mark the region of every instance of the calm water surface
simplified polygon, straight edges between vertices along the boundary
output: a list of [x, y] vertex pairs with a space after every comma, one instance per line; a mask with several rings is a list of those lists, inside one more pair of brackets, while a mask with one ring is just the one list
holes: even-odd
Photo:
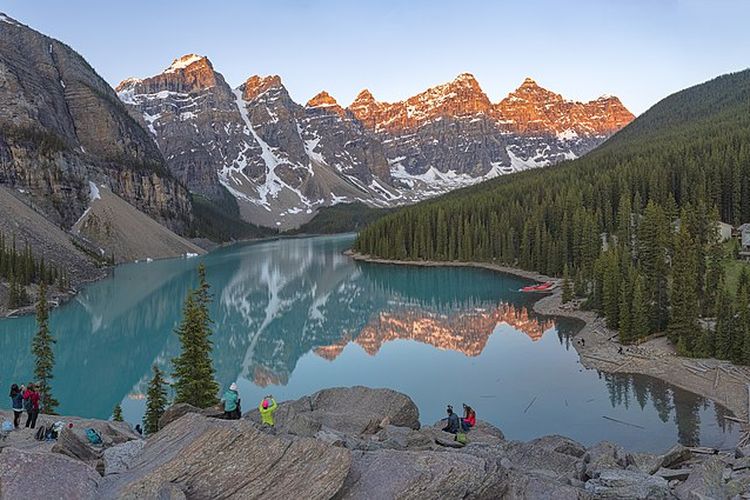
[[[225, 387], [237, 380], [246, 411], [268, 392], [280, 400], [299, 397], [325, 387], [356, 384], [392, 388], [409, 394], [419, 406], [422, 421], [428, 424], [442, 417], [445, 405], [466, 402], [477, 408], [478, 416], [500, 427], [509, 438], [525, 440], [552, 433], [565, 434], [588, 445], [606, 438], [637, 450], [663, 450], [678, 440], [684, 444], [729, 447], [737, 441], [738, 427], [722, 417], [727, 411], [711, 402], [650, 377], [620, 374], [608, 375], [582, 368], [570, 340], [580, 325], [569, 320], [538, 317], [530, 311], [535, 297], [516, 291], [528, 281], [484, 270], [465, 268], [418, 268], [357, 263], [341, 254], [352, 242], [352, 236], [337, 236], [237, 245], [219, 250], [203, 258], [213, 290], [214, 358], [218, 381]], [[171, 371], [170, 360], [178, 354], [179, 344], [175, 334], [185, 293], [195, 284], [198, 259], [181, 259], [119, 266], [111, 278], [88, 287], [71, 302], [52, 313], [51, 326], [57, 338], [54, 388], [62, 413], [106, 418], [120, 401], [127, 421], [139, 422], [145, 407], [144, 395], [153, 363]], [[32, 317], [0, 321], [0, 384], [29, 381], [34, 365], [28, 348], [36, 326]], [[607, 421], [606, 416], [632, 425]]]

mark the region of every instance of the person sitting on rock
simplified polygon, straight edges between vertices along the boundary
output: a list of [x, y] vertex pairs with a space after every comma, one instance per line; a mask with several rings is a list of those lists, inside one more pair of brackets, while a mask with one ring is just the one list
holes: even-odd
[[460, 428], [460, 420], [458, 416], [454, 413], [452, 405], [448, 405], [447, 409], [448, 417], [447, 419], [448, 421], [447, 425], [441, 430], [454, 434], [457, 434]]
[[470, 429], [476, 425], [476, 414], [473, 408], [464, 403], [463, 405], [464, 411], [464, 416], [461, 422], [461, 426], [464, 432], [466, 432]]
[[262, 424], [272, 427], [274, 426], [274, 422], [273, 413], [277, 410], [278, 406], [275, 400], [272, 395], [266, 395], [259, 405], [259, 410], [261, 417]]
[[239, 402], [240, 402], [237, 385], [233, 382], [223, 396], [224, 408], [224, 419], [238, 419], [241, 417], [239, 407]]

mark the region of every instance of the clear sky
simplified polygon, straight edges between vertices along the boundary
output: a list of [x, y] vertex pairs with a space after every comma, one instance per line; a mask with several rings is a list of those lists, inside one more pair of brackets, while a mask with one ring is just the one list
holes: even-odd
[[362, 88], [369, 88], [378, 100], [400, 100], [465, 72], [473, 73], [493, 101], [499, 100], [530, 76], [543, 86], [575, 100], [590, 100], [602, 94], [616, 94], [636, 115], [672, 92], [725, 73], [750, 67], [750, 0], [468, 0], [454, 1], [432, 0], [284, 0], [212, 1], [0, 0], [0, 11], [72, 46], [113, 86], [128, 76], [152, 76], [167, 67], [175, 57], [193, 52], [207, 56], [233, 87], [254, 74], [279, 74], [295, 100], [304, 103], [321, 89], [327, 90], [343, 105], [348, 105]]

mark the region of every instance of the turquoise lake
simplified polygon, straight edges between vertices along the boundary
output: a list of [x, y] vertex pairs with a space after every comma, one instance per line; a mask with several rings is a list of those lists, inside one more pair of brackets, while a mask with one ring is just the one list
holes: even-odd
[[[684, 444], [731, 448], [737, 441], [738, 425], [723, 418], [726, 410], [704, 399], [650, 377], [621, 374], [609, 375], [582, 368], [571, 343], [579, 324], [570, 320], [535, 316], [530, 307], [538, 297], [516, 291], [529, 281], [480, 269], [388, 266], [355, 262], [341, 253], [352, 244], [352, 235], [239, 244], [217, 250], [204, 257], [131, 264], [117, 267], [109, 278], [89, 286], [67, 304], [51, 313], [51, 328], [57, 339], [54, 389], [62, 413], [108, 419], [115, 405], [121, 401], [126, 420], [138, 423], [145, 409], [144, 395], [153, 363], [171, 372], [171, 361], [180, 351], [174, 330], [179, 322], [184, 296], [196, 281], [196, 266], [203, 260], [212, 287], [216, 376], [223, 388], [237, 380], [245, 412], [270, 392], [279, 400], [296, 398], [328, 386], [357, 385], [394, 388], [411, 396], [419, 407], [423, 424], [442, 418], [446, 404], [461, 405], [464, 401], [476, 408], [478, 417], [499, 426], [508, 438], [526, 440], [552, 433], [565, 434], [588, 445], [603, 439], [618, 442], [633, 450], [660, 451], [679, 441]], [[35, 330], [34, 317], [0, 320], [0, 384], [28, 382], [34, 368], [29, 346]], [[11, 402], [5, 397], [0, 404], [5, 409]], [[620, 420], [632, 425], [619, 424], [603, 417]]]

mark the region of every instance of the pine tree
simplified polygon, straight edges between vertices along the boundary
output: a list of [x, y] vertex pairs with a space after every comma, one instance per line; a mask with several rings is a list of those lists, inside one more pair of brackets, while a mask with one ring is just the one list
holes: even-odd
[[119, 403], [114, 407], [112, 415], [112, 420], [116, 422], [123, 422], [124, 420], [121, 406]]
[[54, 353], [52, 347], [56, 342], [49, 329], [49, 311], [47, 301], [47, 285], [42, 281], [39, 288], [39, 295], [36, 307], [36, 318], [38, 326], [37, 332], [32, 341], [32, 353], [35, 358], [35, 365], [34, 374], [37, 381], [42, 411], [47, 414], [54, 415], [59, 404], [52, 395], [50, 383], [55, 362]]
[[708, 254], [708, 260], [706, 276], [704, 297], [703, 306], [703, 313], [707, 316], [713, 316], [717, 315], [716, 305], [717, 299], [717, 295], [720, 287], [723, 287], [724, 273], [723, 261], [724, 259], [724, 250], [719, 242], [711, 245]]
[[562, 291], [562, 303], [567, 303], [571, 301], [573, 294], [572, 285], [570, 279], [570, 275], [569, 270], [567, 262], [564, 266], [563, 276]]
[[670, 227], [663, 209], [650, 200], [644, 211], [643, 219], [640, 224], [639, 231], [639, 261], [642, 273], [647, 279], [645, 286], [647, 300], [650, 305], [649, 316], [651, 331], [662, 331], [666, 325], [669, 316], [667, 291], [669, 270], [667, 264], [667, 250]]
[[726, 290], [722, 289], [718, 292], [717, 303], [717, 319], [713, 336], [713, 340], [708, 347], [713, 349], [712, 355], [720, 359], [728, 359], [731, 357], [735, 310], [734, 309], [731, 298]]
[[211, 321], [209, 313], [209, 305], [211, 301], [210, 286], [206, 281], [205, 268], [203, 264], [198, 267], [199, 281], [198, 288], [189, 292], [184, 305], [182, 322], [177, 331], [181, 345], [181, 354], [173, 360], [174, 371], [173, 376], [175, 380], [173, 386], [176, 392], [175, 403], [187, 403], [200, 408], [206, 408], [217, 404], [219, 387], [214, 377], [214, 371], [211, 355], [213, 346], [211, 340]]
[[155, 365], [153, 367], [153, 377], [150, 382], [147, 390], [146, 411], [143, 418], [144, 430], [145, 434], [153, 434], [159, 430], [159, 421], [163, 414], [167, 405], [167, 393], [162, 371]]
[[632, 307], [633, 303], [633, 283], [634, 279], [632, 271], [620, 286], [619, 325], [619, 337], [621, 343], [628, 343], [634, 338], [632, 326], [633, 324], [633, 311]]
[[649, 310], [643, 276], [637, 275], [634, 281], [632, 299], [631, 326], [632, 337], [635, 339], [641, 339], [646, 337], [649, 332], [649, 319], [648, 314]]
[[682, 224], [675, 238], [675, 248], [673, 260], [671, 296], [671, 311], [668, 329], [668, 334], [671, 340], [676, 343], [684, 349], [684, 354], [690, 353], [695, 345], [698, 338], [699, 329], [698, 322], [697, 268], [694, 248], [695, 244], [688, 232], [686, 224]]

